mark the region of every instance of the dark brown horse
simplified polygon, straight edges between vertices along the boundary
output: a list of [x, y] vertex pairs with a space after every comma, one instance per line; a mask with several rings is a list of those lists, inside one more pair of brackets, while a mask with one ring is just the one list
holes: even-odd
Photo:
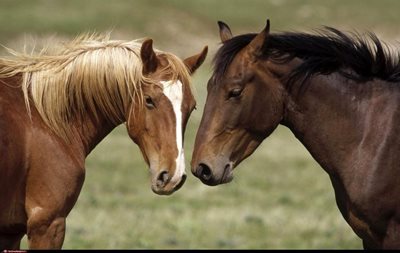
[[182, 186], [186, 178], [183, 147], [183, 135], [189, 116], [196, 103], [190, 88], [190, 76], [203, 62], [207, 53], [207, 47], [198, 55], [190, 57], [183, 61], [174, 55], [153, 49], [152, 40], [147, 40], [142, 43], [134, 41], [117, 41], [88, 37], [76, 40], [52, 54], [47, 53], [36, 56], [18, 54], [14, 59], [0, 59], [0, 249], [12, 249], [19, 248], [21, 238], [27, 233], [29, 248], [61, 248], [64, 240], [66, 218], [78, 198], [85, 176], [85, 159], [100, 141], [118, 125], [126, 122], [128, 133], [134, 142], [138, 144], [150, 169], [152, 190], [158, 194], [171, 194]]
[[392, 52], [372, 32], [366, 35], [344, 33], [332, 28], [324, 28], [315, 34], [299, 33], [287, 33], [269, 34], [269, 20], [265, 29], [258, 34], [247, 34], [233, 37], [228, 26], [220, 21], [220, 36], [223, 44], [214, 58], [214, 72], [207, 86], [208, 94], [201, 123], [197, 135], [191, 164], [193, 174], [210, 186], [230, 182], [233, 177], [233, 169], [254, 151], [264, 139], [270, 135], [279, 124], [287, 126], [307, 149], [313, 157], [329, 175], [335, 191], [337, 204], [345, 219], [362, 241], [365, 248], [400, 248], [400, 158], [400, 102], [400, 70], [399, 55]]

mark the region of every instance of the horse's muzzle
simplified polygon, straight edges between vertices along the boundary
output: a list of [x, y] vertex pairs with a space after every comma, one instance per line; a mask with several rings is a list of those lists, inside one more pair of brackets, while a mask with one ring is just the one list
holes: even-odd
[[169, 175], [167, 171], [161, 171], [156, 178], [155, 182], [152, 183], [152, 187], [151, 187], [153, 192], [160, 195], [169, 195], [178, 190], [182, 187], [186, 180], [186, 174], [183, 174], [178, 182], [172, 182], [175, 180], [171, 180], [171, 176]]
[[213, 173], [212, 169], [205, 163], [199, 163], [195, 170], [194, 170], [193, 174], [200, 179], [203, 183], [208, 185], [213, 186], [226, 183], [229, 183], [233, 178], [232, 166], [231, 163], [226, 164], [222, 172], [223, 173]]

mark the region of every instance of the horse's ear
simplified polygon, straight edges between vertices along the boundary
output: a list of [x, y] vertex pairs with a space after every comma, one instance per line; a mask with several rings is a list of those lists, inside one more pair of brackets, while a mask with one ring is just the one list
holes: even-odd
[[231, 31], [228, 25], [221, 21], [218, 21], [219, 30], [221, 42], [224, 42], [231, 39], [233, 36]]
[[201, 65], [204, 61], [207, 55], [208, 50], [208, 46], [205, 46], [202, 51], [202, 52], [196, 55], [189, 57], [184, 60], [184, 62], [188, 69], [191, 75], [192, 74], [201, 66]]
[[153, 72], [156, 70], [159, 63], [158, 59], [153, 49], [153, 40], [151, 39], [146, 39], [142, 44], [140, 55], [143, 65], [143, 74], [148, 74]]
[[265, 44], [269, 34], [270, 30], [270, 23], [269, 19], [267, 19], [265, 28], [258, 34], [256, 36], [249, 44], [248, 47], [249, 53], [257, 57], [261, 55], [262, 53], [262, 48], [264, 44]]

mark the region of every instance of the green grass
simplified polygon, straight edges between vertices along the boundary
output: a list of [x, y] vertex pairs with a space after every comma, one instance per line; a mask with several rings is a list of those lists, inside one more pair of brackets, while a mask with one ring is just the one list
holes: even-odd
[[[362, 247], [361, 242], [344, 220], [337, 208], [330, 179], [288, 129], [280, 127], [247, 159], [235, 171], [235, 178], [232, 183], [215, 187], [205, 186], [191, 174], [189, 166], [195, 136], [201, 117], [206, 95], [206, 84], [211, 72], [210, 61], [219, 44], [219, 39], [216, 21], [221, 19], [230, 25], [234, 34], [261, 31], [267, 18], [271, 19], [272, 31], [289, 30], [308, 30], [326, 25], [347, 29], [372, 30], [390, 42], [400, 38], [398, 27], [400, 23], [400, 2], [392, 0], [373, 1], [265, 0], [210, 0], [192, 1], [170, 0], [111, 1], [99, 0], [72, 0], [66, 1], [36, 0], [32, 1], [0, 0], [0, 43], [17, 49], [35, 39], [39, 45], [51, 35], [64, 40], [86, 31], [105, 31], [113, 29], [113, 38], [132, 39], [142, 37], [154, 38], [156, 47], [183, 57], [199, 52], [204, 45], [209, 45], [210, 52], [206, 62], [195, 75], [193, 79], [198, 110], [193, 113], [187, 129], [185, 141], [188, 179], [182, 189], [170, 196], [158, 196], [151, 191], [149, 173], [138, 148], [129, 138], [123, 125], [117, 128], [88, 156], [86, 180], [76, 205], [68, 217], [64, 249], [211, 249], [358, 249]], [[27, 247], [26, 237], [23, 241], [23, 248]]]

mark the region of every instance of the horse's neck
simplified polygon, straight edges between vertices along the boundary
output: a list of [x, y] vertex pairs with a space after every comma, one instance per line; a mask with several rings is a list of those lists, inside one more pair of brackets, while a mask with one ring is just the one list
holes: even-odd
[[[388, 84], [383, 82], [356, 83], [336, 74], [326, 76], [317, 76], [312, 78], [302, 94], [289, 96], [287, 110], [284, 125], [288, 126], [320, 165], [331, 175], [342, 175], [350, 170], [358, 170], [356, 163], [368, 156], [373, 156], [375, 151], [393, 129], [393, 122], [386, 122], [393, 119], [397, 111], [400, 94], [398, 89], [392, 90], [387, 89]], [[366, 142], [370, 146], [365, 146]]]
[[93, 117], [88, 115], [87, 117], [83, 117], [75, 120], [71, 126], [74, 131], [74, 139], [81, 145], [84, 152], [86, 156], [119, 124], [114, 124], [109, 121], [105, 118], [101, 116], [97, 119]]

